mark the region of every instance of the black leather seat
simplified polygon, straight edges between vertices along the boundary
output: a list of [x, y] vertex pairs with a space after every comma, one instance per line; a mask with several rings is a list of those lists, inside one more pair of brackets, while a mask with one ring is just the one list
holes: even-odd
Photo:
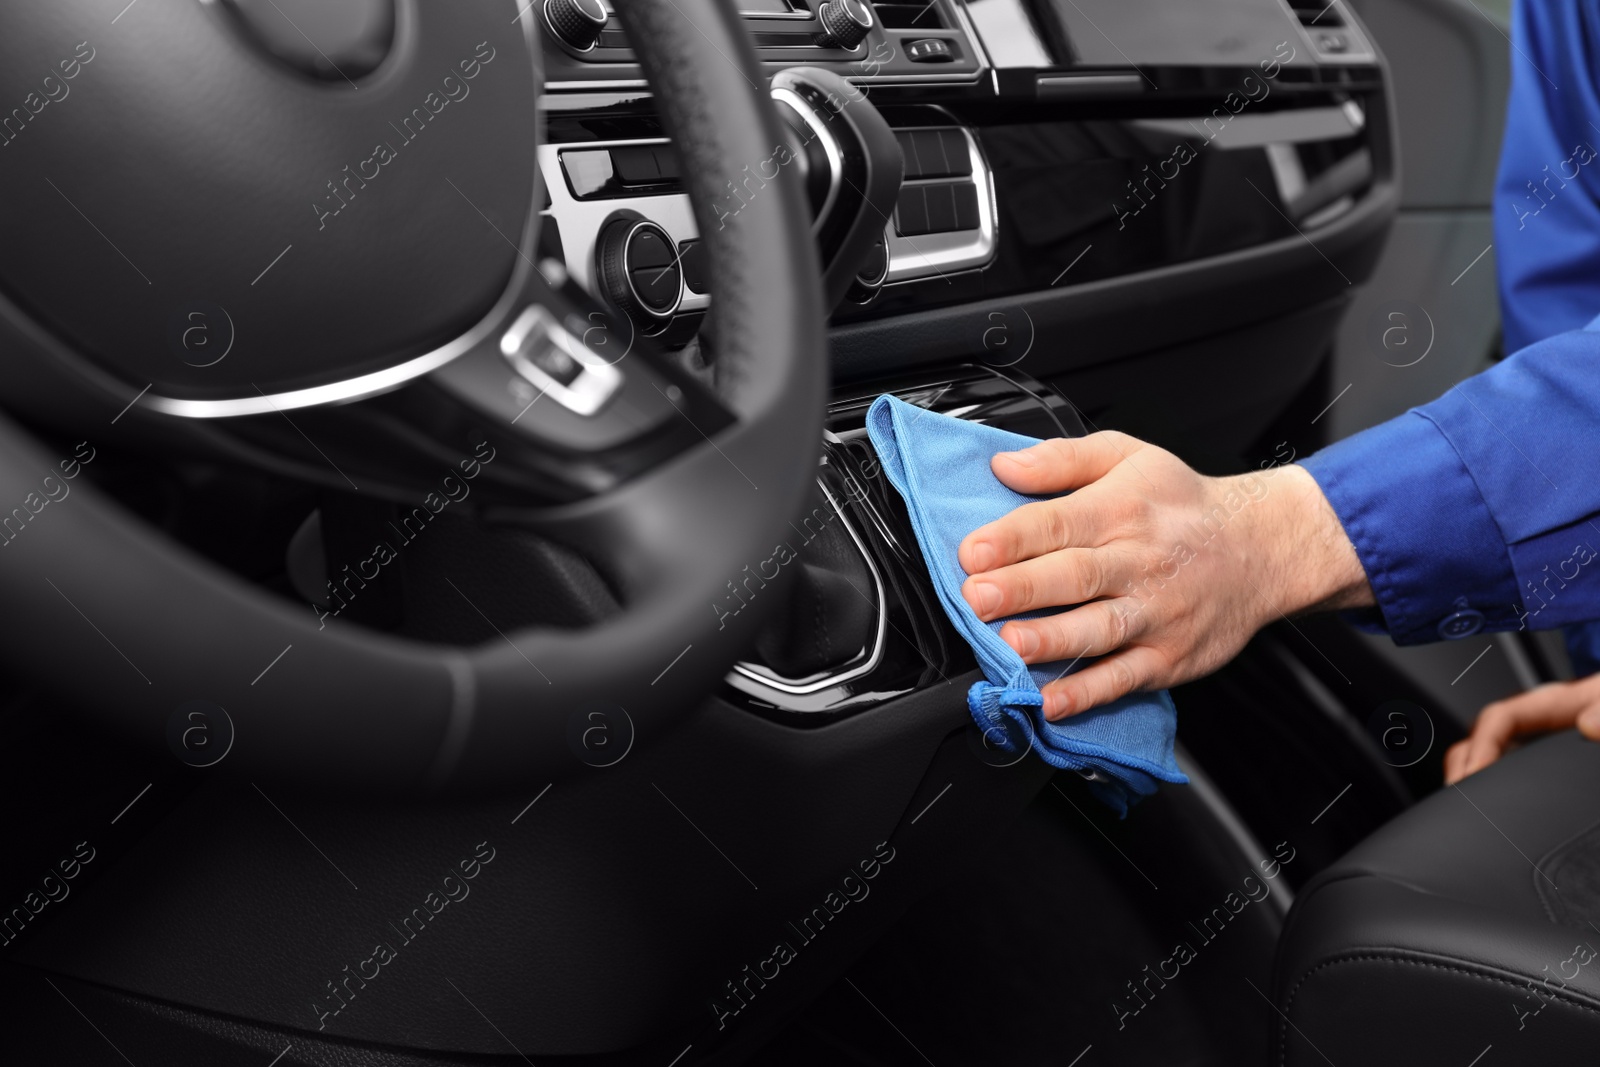
[[1455, 787], [1443, 789], [1386, 825], [1311, 882], [1295, 902], [1278, 948], [1275, 971], [1274, 1064], [1347, 1067], [1428, 1063], [1497, 1067], [1510, 1063], [1553, 1063], [1562, 1053], [1600, 1054], [1600, 746], [1569, 732], [1529, 745]]

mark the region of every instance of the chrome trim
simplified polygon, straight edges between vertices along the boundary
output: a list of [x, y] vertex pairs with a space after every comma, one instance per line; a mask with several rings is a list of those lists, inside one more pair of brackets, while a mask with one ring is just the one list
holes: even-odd
[[979, 76], [986, 69], [994, 69], [995, 64], [987, 49], [974, 21], [970, 17], [965, 0], [952, 0], [951, 7], [959, 24], [956, 28], [962, 32], [974, 53], [972, 58], [979, 68]]
[[[536, 304], [527, 307], [500, 339], [500, 352], [520, 376], [576, 414], [586, 416], [596, 414], [616, 392], [624, 380], [621, 372], [587, 347], [560, 324], [546, 308]], [[546, 343], [561, 349], [583, 368], [571, 384], [561, 383], [527, 356], [531, 340], [532, 344]]]
[[888, 605], [881, 575], [870, 553], [837, 500], [819, 477], [817, 483], [865, 561], [874, 581], [878, 619], [877, 629], [869, 655], [854, 666], [824, 675], [821, 679], [800, 683], [785, 680], [772, 673], [760, 673], [763, 669], [742, 660], [734, 664], [733, 671], [763, 686], [790, 695], [808, 695], [839, 685], [869, 673], [880, 664], [886, 644]]
[[[875, 75], [846, 77], [851, 83], [862, 87], [885, 86], [912, 86], [930, 83], [964, 83], [977, 84], [983, 80], [988, 68], [980, 66], [978, 70], [966, 73], [934, 74]], [[648, 89], [647, 80], [640, 78], [625, 79], [547, 81], [545, 89], [552, 92], [600, 90]], [[763, 64], [807, 65], [798, 60], [761, 59]], [[812, 62], [825, 62], [820, 59]]]
[[811, 105], [795, 91], [784, 85], [770, 88], [770, 94], [774, 100], [781, 100], [789, 105], [820, 141], [830, 167], [828, 192], [812, 224], [813, 233], [818, 231], [835, 203], [841, 186], [843, 162], [842, 153], [837, 139], [817, 117]]
[[887, 278], [889, 269], [889, 258], [887, 254], [888, 242], [893, 221], [887, 223], [883, 231], [885, 240], [886, 252], [885, 262], [882, 269], [874, 278], [868, 279], [862, 278], [860, 271], [856, 274], [855, 281], [867, 288], [875, 290], [883, 284]]
[[[622, 269], [626, 283], [634, 301], [645, 314], [656, 320], [664, 322], [671, 319], [678, 310], [687, 289], [687, 283], [682, 273], [681, 256], [678, 246], [669, 232], [649, 219], [639, 219], [632, 224], [623, 240], [622, 253]], [[628, 265], [628, 257], [632, 242], [639, 231], [647, 226], [661, 232], [670, 248], [673, 256], [672, 266], [678, 269], [680, 276], [680, 286], [679, 291], [671, 306], [661, 312], [650, 306], [642, 297], [633, 281], [632, 271]]]
[[758, 12], [739, 10], [738, 14], [747, 19], [758, 20], [794, 20], [805, 21], [813, 18], [813, 14], [808, 10], [795, 10], [791, 7], [791, 11], [784, 13]]
[[[866, 36], [855, 45], [844, 49], [829, 31], [822, 17], [823, 10], [837, 5], [849, 21], [867, 34], [878, 24], [875, 10], [863, 0], [822, 0], [817, 5], [816, 16], [820, 30], [818, 37], [823, 41], [832, 41], [831, 45], [822, 43], [821, 47], [831, 47], [854, 54], [869, 42]], [[858, 13], [866, 15], [865, 24], [854, 16]]]
[[[578, 49], [559, 34], [548, 10], [553, 0], [543, 0], [541, 11], [545, 23], [553, 39], [580, 56], [592, 51], [598, 46], [598, 38], [586, 48]], [[605, 21], [601, 21], [600, 28], [603, 33], [605, 26]], [[602, 4], [602, 11], [606, 10], [606, 5]]]
[[624, 89], [643, 89], [648, 87], [647, 80], [640, 78], [635, 79], [605, 79], [589, 81], [546, 81], [545, 86], [546, 91]]
[[[809, 10], [794, 10], [794, 0], [786, 0], [790, 3], [791, 11], [784, 13], [778, 13], [737, 9], [737, 0], [735, 0], [736, 13], [747, 19], [790, 19], [807, 20], [813, 17]], [[601, 0], [609, 12], [615, 13], [611, 0]]]
[[[997, 207], [992, 173], [983, 156], [976, 139], [968, 127], [958, 127], [967, 141], [973, 182], [978, 185], [979, 228], [972, 230], [904, 237], [894, 234], [892, 219], [886, 231], [889, 245], [889, 267], [884, 285], [978, 267], [988, 263], [993, 256], [997, 242]], [[918, 179], [905, 182], [905, 185], [946, 184], [950, 179]]]
[[[560, 161], [560, 152], [568, 150], [586, 151], [623, 146], [639, 146], [671, 143], [665, 138], [631, 139], [539, 145], [538, 157], [551, 205], [545, 213], [556, 219], [562, 240], [566, 268], [573, 279], [597, 299], [605, 299], [598, 278], [595, 250], [602, 227], [619, 208], [634, 210], [662, 229], [672, 239], [675, 252], [681, 243], [699, 238], [698, 228], [686, 193], [669, 193], [607, 199], [579, 200], [573, 196]], [[709, 295], [690, 291], [680, 270], [680, 301], [677, 312], [702, 310], [709, 305]]]
[[[388, 392], [433, 371], [473, 349], [501, 327], [523, 296], [529, 274], [533, 269], [529, 254], [537, 249], [544, 185], [538, 162], [542, 159], [542, 143], [536, 161], [530, 207], [509, 284], [488, 313], [464, 334], [438, 348], [391, 367], [336, 382], [269, 395], [258, 391], [258, 396], [211, 400], [181, 399], [143, 391], [130, 405], [178, 417], [198, 419], [242, 417], [317, 406], [347, 403]], [[536, 79], [542, 70], [541, 42], [535, 31], [536, 23], [519, 15]], [[531, 103], [534, 128], [539, 129], [543, 122], [542, 94], [536, 93]]]
[[[348, 403], [390, 391], [443, 366], [474, 348], [495, 332], [522, 297], [527, 277], [531, 270], [524, 256], [519, 256], [510, 285], [488, 314], [466, 333], [439, 348], [392, 367], [336, 382], [287, 392], [218, 400], [199, 400], [175, 398], [147, 392], [136, 401], [138, 406], [164, 414], [193, 419], [228, 418], [272, 413], [309, 407]], [[536, 227], [540, 212], [529, 218], [529, 227]]]

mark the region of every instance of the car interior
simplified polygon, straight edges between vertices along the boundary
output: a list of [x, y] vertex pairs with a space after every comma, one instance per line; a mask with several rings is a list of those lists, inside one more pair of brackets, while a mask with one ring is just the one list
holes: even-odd
[[1419, 404], [1501, 357], [1489, 210], [1508, 78], [1507, 4], [1432, 0], [13, 0], [0, 15], [0, 571], [7, 829], [0, 873], [0, 1061], [17, 1064], [538, 1065], [1371, 1064], [1548, 1062], [1600, 1033], [1595, 751], [1572, 735], [1534, 743], [1457, 788], [1442, 787], [1441, 757], [1486, 703], [1572, 673], [1555, 635], [1466, 633], [1407, 649], [1331, 615], [1281, 619], [1217, 674], [1174, 689], [1184, 785], [1166, 785], [1119, 820], [1084, 780], [978, 731], [964, 704], [978, 664], [945, 613], [865, 427], [877, 396], [1044, 439], [1117, 429], [1168, 448], [1207, 474], [1271, 469]]

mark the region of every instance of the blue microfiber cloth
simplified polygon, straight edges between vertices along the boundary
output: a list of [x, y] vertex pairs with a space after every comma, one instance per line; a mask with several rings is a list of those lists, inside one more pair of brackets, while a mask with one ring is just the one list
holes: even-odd
[[[997, 452], [1021, 450], [1038, 441], [994, 427], [930, 412], [885, 394], [873, 402], [866, 419], [867, 430], [891, 483], [903, 497], [934, 586], [950, 620], [970, 644], [988, 681], [976, 682], [968, 692], [969, 712], [986, 737], [1014, 752], [1014, 733], [1028, 737], [1035, 752], [1050, 765], [1083, 773], [1097, 797], [1124, 816], [1130, 804], [1156, 791], [1158, 781], [1187, 783], [1174, 758], [1176, 712], [1169, 693], [1135, 694], [1055, 723], [1044, 719], [1040, 687], [1067, 673], [1069, 662], [1029, 665], [998, 634], [1005, 619], [983, 624], [959, 592], [967, 575], [958, 561], [958, 545], [968, 533], [1037, 498], [1007, 489], [993, 474], [989, 462]], [[1010, 618], [1031, 618], [1050, 613], [1040, 610]]]

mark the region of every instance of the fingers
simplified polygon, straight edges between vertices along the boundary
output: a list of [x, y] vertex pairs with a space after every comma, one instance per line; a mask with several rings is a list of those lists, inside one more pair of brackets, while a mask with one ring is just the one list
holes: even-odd
[[1054, 721], [1109, 703], [1132, 692], [1157, 687], [1158, 672], [1165, 666], [1158, 652], [1146, 647], [1134, 647], [1107, 657], [1079, 671], [1043, 686], [1045, 717]]
[[1001, 628], [1000, 635], [1029, 664], [1100, 656], [1115, 651], [1144, 632], [1143, 617], [1136, 611], [1130, 611], [1123, 600], [1094, 602], [1059, 614], [1033, 619], [1008, 622]]
[[1060, 550], [1075, 547], [1095, 547], [1102, 543], [1109, 516], [1105, 503], [1090, 495], [1081, 494], [1068, 498], [1025, 503], [998, 519], [975, 530], [962, 541], [958, 551], [958, 561], [970, 576]]
[[1460, 772], [1453, 778], [1446, 774], [1446, 784], [1451, 784], [1486, 767], [1502, 756], [1510, 741], [1525, 734], [1554, 731], [1575, 725], [1581, 713], [1592, 704], [1593, 697], [1588, 688], [1578, 683], [1550, 683], [1508, 699], [1490, 704], [1481, 712], [1465, 745], [1467, 751], [1456, 768]]
[[1446, 751], [1443, 763], [1445, 785], [1453, 785], [1465, 776], [1466, 759], [1470, 745], [1469, 739], [1464, 739], [1450, 746]]
[[1105, 550], [1068, 548], [970, 577], [962, 586], [962, 594], [981, 620], [986, 621], [1040, 608], [1080, 604], [1105, 595], [1115, 587], [1108, 571], [1115, 571]]
[[1143, 442], [1115, 431], [1103, 431], [1078, 438], [1060, 438], [1043, 441], [1019, 452], [999, 453], [991, 461], [991, 469], [1002, 482], [1017, 492], [1032, 494], [1054, 493], [1083, 486], [1098, 480], [1129, 455], [1144, 447]]
[[1592, 705], [1580, 713], [1575, 725], [1585, 738], [1592, 741], [1600, 741], [1600, 705]]

